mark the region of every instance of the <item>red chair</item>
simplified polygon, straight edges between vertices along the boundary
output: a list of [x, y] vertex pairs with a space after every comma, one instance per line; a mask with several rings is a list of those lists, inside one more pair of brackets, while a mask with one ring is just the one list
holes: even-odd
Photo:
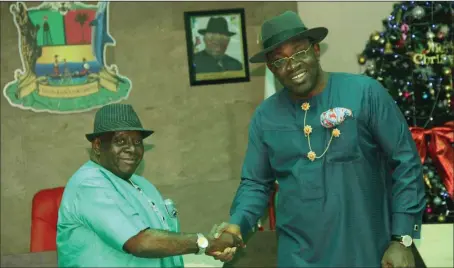
[[279, 185], [276, 181], [275, 185], [275, 189], [271, 196], [269, 200], [268, 213], [269, 211], [269, 224], [270, 230], [275, 230], [276, 222], [276, 216], [275, 209], [276, 203], [275, 205], [276, 195], [279, 189]]
[[[273, 231], [275, 230], [276, 222], [276, 217], [275, 208], [276, 204], [275, 203], [276, 197], [279, 187], [278, 183], [276, 182], [274, 185], [274, 190], [270, 197], [270, 199], [268, 201], [268, 210], [269, 226], [269, 230]], [[257, 225], [257, 230], [260, 231], [265, 231], [265, 229], [261, 222], [262, 219], [260, 219]]]
[[55, 188], [42, 190], [35, 194], [32, 203], [31, 231], [30, 252], [56, 251], [56, 238], [57, 226], [58, 212], [64, 189], [64, 187], [59, 187]]

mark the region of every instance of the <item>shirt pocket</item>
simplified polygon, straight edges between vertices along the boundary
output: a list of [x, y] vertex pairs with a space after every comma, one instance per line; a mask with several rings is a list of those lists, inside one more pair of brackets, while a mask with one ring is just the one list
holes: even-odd
[[164, 201], [164, 205], [167, 216], [167, 221], [171, 230], [176, 232], [180, 232], [179, 231], [178, 210], [177, 209], [172, 199], [165, 199]]
[[327, 163], [353, 163], [361, 161], [363, 157], [362, 156], [360, 148], [359, 131], [359, 120], [353, 117], [347, 117], [344, 122], [336, 127], [336, 128], [340, 130], [340, 137], [333, 137], [329, 150], [327, 152]]

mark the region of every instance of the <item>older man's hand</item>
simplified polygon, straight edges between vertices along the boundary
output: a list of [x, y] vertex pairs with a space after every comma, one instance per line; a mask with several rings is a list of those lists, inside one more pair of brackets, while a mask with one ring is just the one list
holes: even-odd
[[232, 246], [226, 248], [222, 250], [220, 250], [209, 252], [209, 255], [214, 257], [216, 259], [224, 262], [228, 262], [232, 260], [237, 249], [237, 247], [246, 247], [242, 239], [240, 227], [237, 225], [224, 222], [219, 225], [214, 225], [211, 234], [215, 240], [215, 241], [221, 239], [221, 240], [225, 239], [226, 235], [233, 238], [234, 241]]

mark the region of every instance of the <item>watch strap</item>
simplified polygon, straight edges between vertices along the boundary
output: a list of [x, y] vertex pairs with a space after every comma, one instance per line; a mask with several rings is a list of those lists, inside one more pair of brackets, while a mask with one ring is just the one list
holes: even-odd
[[405, 235], [392, 235], [391, 237], [391, 241], [399, 242], [400, 243], [404, 246], [406, 247], [410, 247], [413, 243], [413, 238], [412, 240], [411, 236]]
[[402, 241], [403, 236], [399, 235], [392, 235], [391, 237], [391, 241], [399, 242], [403, 242]]

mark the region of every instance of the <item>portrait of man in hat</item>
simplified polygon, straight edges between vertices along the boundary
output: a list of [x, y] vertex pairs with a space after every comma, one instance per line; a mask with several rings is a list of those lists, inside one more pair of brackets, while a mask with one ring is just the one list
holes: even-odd
[[213, 234], [191, 233], [180, 233], [177, 210], [170, 199], [164, 199], [151, 182], [135, 173], [144, 155], [144, 140], [155, 132], [142, 127], [141, 121], [131, 105], [123, 104], [110, 104], [97, 111], [94, 122], [94, 131], [86, 135], [86, 139], [91, 143], [92, 153], [90, 159], [75, 172], [66, 185], [59, 209], [57, 227], [58, 267], [184, 267], [182, 255], [189, 254], [204, 254], [213, 256], [214, 252], [223, 252], [227, 248], [235, 248], [241, 245], [241, 240], [235, 235], [227, 235], [215, 240]]
[[[243, 64], [237, 59], [226, 54], [226, 51], [231, 41], [231, 37], [238, 34], [229, 30], [229, 26], [227, 20], [222, 16], [217, 16], [215, 17], [210, 17], [207, 24], [206, 28], [198, 30], [198, 33], [203, 36], [203, 42], [205, 47], [202, 51], [195, 53], [193, 58], [195, 71], [197, 73], [212, 73], [230, 71], [241, 71], [243, 68]], [[237, 48], [242, 51], [242, 48]]]
[[[308, 28], [296, 12], [287, 11], [264, 22], [261, 31], [262, 50], [251, 57], [249, 62], [265, 64], [283, 86], [282, 90], [269, 97], [257, 107], [250, 122], [247, 148], [241, 174], [241, 181], [231, 208], [229, 221], [219, 225], [218, 233], [226, 232], [245, 237], [265, 211], [276, 180], [279, 185], [279, 194], [276, 207], [276, 231], [278, 238], [277, 267], [415, 267], [416, 250], [413, 240], [421, 237], [422, 217], [426, 204], [420, 157], [406, 121], [398, 106], [381, 83], [367, 76], [355, 74], [329, 72], [323, 69], [320, 62], [320, 43], [328, 34], [328, 29], [324, 27]], [[232, 253], [223, 254], [217, 258], [231, 258]]]

